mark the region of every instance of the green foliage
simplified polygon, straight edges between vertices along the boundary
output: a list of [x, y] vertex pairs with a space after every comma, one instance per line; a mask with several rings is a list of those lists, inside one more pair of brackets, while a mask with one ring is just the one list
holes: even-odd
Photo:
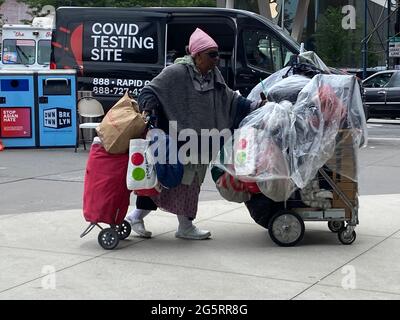
[[340, 8], [329, 7], [324, 14], [319, 17], [318, 22], [318, 27], [315, 36], [316, 51], [317, 53], [327, 65], [334, 67], [342, 67], [346, 56], [350, 54], [349, 50], [351, 50], [351, 31], [345, 30], [341, 27], [342, 25], [343, 14], [341, 12]]
[[36, 8], [40, 10], [44, 5], [51, 5], [57, 8], [61, 6], [71, 6], [94, 7], [103, 7], [107, 6], [112, 7], [126, 7], [143, 6], [147, 7], [156, 6], [185, 6], [189, 7], [194, 6], [205, 6], [216, 7], [216, 0], [73, 0], [23, 0], [21, 1], [27, 4], [32, 8]]
[[[4, 23], [3, 16], [4, 15], [0, 14], [0, 27], [1, 29], [1, 27]], [[4, 2], [4, 0], [0, 0], [0, 7]], [[0, 29], [0, 34], [1, 34], [1, 30]]]
[[343, 15], [340, 8], [329, 7], [324, 14], [318, 18], [318, 26], [317, 31], [315, 34], [315, 44], [317, 53], [326, 64], [332, 67], [340, 67], [351, 66], [358, 63], [361, 57], [361, 42], [360, 26], [358, 25], [355, 30], [346, 30], [342, 28], [342, 23]]

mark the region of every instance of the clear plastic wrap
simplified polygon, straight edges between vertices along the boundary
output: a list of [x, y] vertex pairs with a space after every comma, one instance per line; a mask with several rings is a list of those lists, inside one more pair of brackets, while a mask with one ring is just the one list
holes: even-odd
[[[256, 182], [263, 194], [275, 201], [286, 201], [296, 188], [304, 189], [316, 175], [319, 168], [325, 165], [330, 169], [357, 182], [357, 150], [367, 143], [366, 119], [364, 115], [360, 89], [355, 77], [344, 75], [326, 75], [318, 74], [310, 80], [295, 74], [275, 83], [271, 82], [266, 86], [269, 99], [273, 98], [274, 102], [270, 102], [248, 115], [241, 123], [231, 140], [226, 143], [213, 164], [241, 181]], [[298, 92], [297, 101], [293, 101], [293, 94]], [[292, 102], [285, 100], [289, 96]], [[224, 159], [223, 163], [218, 159]]]
[[290, 71], [290, 67], [286, 67], [274, 73], [267, 78], [263, 80], [254, 87], [247, 97], [249, 99], [254, 101], [258, 101], [260, 98], [260, 93], [262, 92], [267, 93], [267, 89], [272, 87], [275, 84], [282, 80], [286, 74]]
[[[260, 93], [263, 92], [267, 95], [269, 90], [275, 85], [279, 85], [283, 87], [283, 83], [279, 84], [280, 81], [284, 80], [288, 76], [293, 76], [293, 71], [291, 66], [286, 66], [286, 67], [274, 73], [267, 78], [263, 80], [256, 86], [253, 89], [249, 94], [247, 98], [254, 101], [258, 101], [260, 97]], [[324, 73], [330, 74], [330, 70], [318, 56], [315, 52], [311, 51], [307, 51], [302, 53], [297, 56], [297, 63], [305, 63], [309, 65], [317, 68]], [[293, 83], [297, 86], [301, 86], [301, 83]], [[295, 87], [289, 87], [292, 89]], [[268, 100], [271, 101], [276, 101], [274, 100]]]
[[325, 72], [330, 73], [330, 69], [328, 67], [319, 57], [314, 51], [307, 51], [298, 55], [299, 59], [299, 62], [308, 63], [313, 65], [319, 69]]

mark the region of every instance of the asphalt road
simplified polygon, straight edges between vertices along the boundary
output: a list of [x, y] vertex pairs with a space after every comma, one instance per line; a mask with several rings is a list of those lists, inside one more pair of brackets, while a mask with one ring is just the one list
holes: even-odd
[[[73, 149], [7, 149], [0, 153], [0, 214], [7, 214], [42, 211], [51, 211], [69, 209], [77, 209], [82, 207], [83, 180], [88, 152], [80, 148], [78, 152], [74, 153]], [[360, 168], [359, 181], [359, 190], [361, 195], [392, 194], [400, 194], [400, 120], [382, 120], [370, 119], [368, 123], [369, 139], [368, 146], [360, 150], [359, 159]], [[209, 174], [208, 174], [202, 188], [200, 200], [205, 201], [221, 199]]]
[[400, 120], [371, 119], [367, 122], [369, 139], [367, 147], [360, 150], [359, 163], [360, 164], [359, 187], [360, 194], [365, 195], [388, 194], [400, 194], [400, 185], [399, 181], [400, 175]]

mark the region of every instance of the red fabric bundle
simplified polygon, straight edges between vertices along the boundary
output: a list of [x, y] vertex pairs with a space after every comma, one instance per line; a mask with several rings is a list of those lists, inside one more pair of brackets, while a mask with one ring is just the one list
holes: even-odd
[[86, 221], [93, 223], [106, 223], [112, 225], [122, 223], [126, 215], [130, 202], [130, 195], [131, 191], [127, 189], [126, 182], [126, 178], [128, 162], [128, 153], [122, 154], [110, 154], [99, 144], [93, 144], [91, 148], [88, 159], [84, 181], [83, 208], [83, 213]]

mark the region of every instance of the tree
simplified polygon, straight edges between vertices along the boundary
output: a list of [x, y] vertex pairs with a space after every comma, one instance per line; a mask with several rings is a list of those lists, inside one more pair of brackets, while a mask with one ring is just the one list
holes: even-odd
[[[4, 23], [3, 19], [3, 15], [1, 13], [0, 16], [0, 29]], [[0, 7], [4, 2], [4, 0], [0, 0]], [[1, 30], [0, 33], [1, 35]]]
[[27, 4], [32, 8], [36, 9], [39, 13], [44, 5], [50, 5], [56, 8], [63, 6], [71, 6], [94, 7], [103, 7], [107, 6], [112, 7], [126, 7], [143, 6], [147, 7], [156, 6], [179, 6], [177, 7], [186, 6], [205, 6], [216, 7], [216, 0], [73, 0], [75, 1], [67, 0], [23, 0], [21, 1]]
[[315, 44], [317, 53], [326, 64], [332, 67], [343, 67], [346, 59], [346, 56], [351, 55], [351, 31], [342, 28], [342, 23], [343, 15], [341, 12], [340, 8], [329, 7], [324, 14], [319, 17], [317, 31], [315, 35]]
[[[315, 37], [315, 45], [317, 54], [321, 57], [326, 64], [332, 67], [361, 67], [361, 49], [363, 36], [361, 24], [357, 20], [356, 28], [345, 30], [342, 26], [343, 13], [341, 12], [341, 8], [328, 7], [325, 13], [318, 18], [318, 27], [314, 37]], [[376, 46], [372, 41], [368, 41], [368, 65], [373, 66], [377, 65], [380, 56], [374, 52]]]

